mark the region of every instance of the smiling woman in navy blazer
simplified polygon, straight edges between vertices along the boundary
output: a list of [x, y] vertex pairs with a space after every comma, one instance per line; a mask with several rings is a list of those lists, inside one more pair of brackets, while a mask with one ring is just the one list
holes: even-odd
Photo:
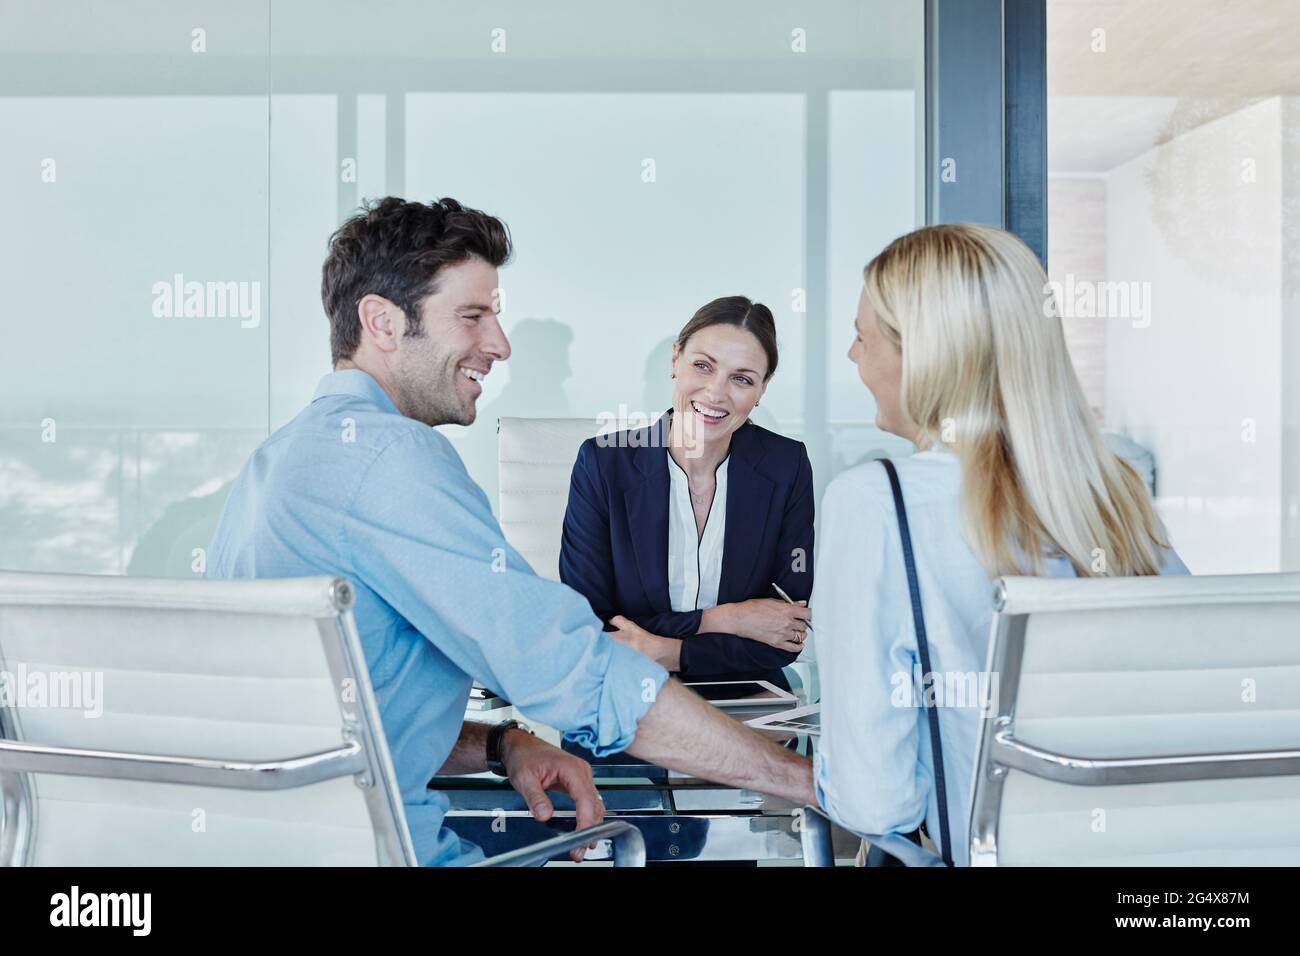
[[[559, 563], [561, 580], [587, 596], [596, 614], [615, 626], [615, 637], [689, 679], [762, 677], [784, 683], [779, 669], [798, 658], [811, 614], [805, 604], [812, 591], [814, 501], [810, 463], [804, 445], [747, 421], [777, 366], [776, 330], [770, 310], [741, 296], [713, 300], [684, 327], [673, 347], [674, 406], [651, 426], [590, 439], [581, 446], [573, 471]], [[774, 583], [801, 605], [777, 598]]]

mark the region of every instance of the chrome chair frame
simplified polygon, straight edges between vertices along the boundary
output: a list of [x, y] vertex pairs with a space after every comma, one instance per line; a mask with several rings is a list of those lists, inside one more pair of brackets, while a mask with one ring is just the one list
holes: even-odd
[[835, 863], [833, 846], [832, 823], [828, 816], [817, 806], [805, 805], [800, 816], [800, 837], [805, 867], [834, 867]]
[[[1017, 770], [1043, 779], [1076, 786], [1120, 785], [1288, 775], [1300, 775], [1300, 750], [1293, 749], [1182, 754], [1126, 758], [1093, 758], [1055, 752], [1031, 745], [1015, 737], [1016, 706], [1030, 615], [1049, 608], [1018, 599], [1018, 592], [1032, 579], [1009, 577], [994, 582], [993, 602], [995, 613], [988, 671], [999, 674], [999, 697], [994, 714], [984, 722], [977, 758], [970, 831], [970, 865], [975, 866], [998, 866], [998, 827], [1004, 783], [1009, 770]], [[1296, 601], [1300, 574], [1274, 576], [1290, 584], [1274, 593], [1237, 594], [1223, 588], [1230, 578], [1199, 578], [1196, 600], [1205, 603], [1258, 603], [1269, 600]], [[1158, 595], [1134, 601], [1133, 607], [1150, 607], [1180, 603], [1172, 597]], [[1089, 604], [1075, 601], [1070, 609], [1086, 609]]]

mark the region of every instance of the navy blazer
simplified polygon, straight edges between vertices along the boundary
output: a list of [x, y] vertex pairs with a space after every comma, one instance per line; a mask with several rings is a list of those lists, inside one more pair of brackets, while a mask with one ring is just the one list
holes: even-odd
[[[669, 502], [670, 490], [666, 435], [668, 414], [650, 426], [589, 439], [581, 446], [572, 474], [559, 562], [561, 580], [587, 597], [595, 613], [606, 622], [619, 613], [654, 634], [683, 639], [680, 674], [688, 678], [769, 676], [799, 656], [760, 642], [725, 633], [698, 633], [703, 611], [673, 612], [668, 581]], [[796, 601], [810, 599], [813, 582], [814, 499], [811, 468], [804, 444], [749, 423], [733, 433], [728, 466], [726, 516], [718, 605], [756, 598], [778, 598], [771, 586], [774, 581]]]

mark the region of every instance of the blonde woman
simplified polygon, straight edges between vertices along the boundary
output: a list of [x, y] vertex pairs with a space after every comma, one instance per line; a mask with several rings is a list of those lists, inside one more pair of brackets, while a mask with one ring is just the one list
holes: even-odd
[[[810, 604], [817, 624], [823, 731], [815, 769], [819, 802], [831, 817], [856, 833], [891, 836], [872, 841], [896, 857], [922, 861], [917, 828], [922, 824], [948, 860], [967, 863], [970, 785], [982, 713], [979, 699], [943, 700], [945, 689], [980, 685], [992, 616], [991, 581], [1000, 575], [1117, 576], [1187, 572], [1167, 542], [1140, 476], [1106, 447], [1070, 364], [1060, 322], [1038, 259], [1019, 239], [1004, 231], [977, 224], [929, 226], [897, 239], [866, 266], [849, 357], [877, 402], [877, 426], [914, 442], [919, 453], [893, 464], [910, 536], [931, 673], [937, 676], [933, 710], [922, 708], [921, 657], [891, 473], [877, 461], [838, 474], [824, 495], [817, 579]], [[943, 780], [946, 813], [940, 813], [937, 780]], [[877, 848], [876, 862], [893, 863]]]

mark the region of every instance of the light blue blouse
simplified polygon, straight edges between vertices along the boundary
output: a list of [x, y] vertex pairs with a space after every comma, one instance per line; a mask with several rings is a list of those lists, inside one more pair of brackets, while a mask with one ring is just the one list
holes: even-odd
[[[828, 487], [822, 503], [816, 580], [811, 601], [822, 706], [822, 733], [815, 759], [815, 780], [819, 804], [838, 823], [863, 836], [908, 833], [925, 821], [927, 832], [938, 844], [940, 831], [926, 716], [920, 705], [920, 667], [898, 525], [887, 475], [878, 461], [844, 470]], [[988, 685], [985, 669], [992, 618], [992, 580], [963, 538], [959, 510], [961, 471], [957, 455], [942, 447], [895, 461], [908, 514], [933, 670], [943, 675], [951, 698], [938, 704], [954, 863], [965, 866], [969, 859], [968, 815], [982, 716], [980, 692]], [[933, 863], [935, 858], [899, 836], [875, 842], [909, 863]], [[1075, 576], [1069, 561], [1059, 557], [1046, 560], [1044, 574], [1055, 577]], [[1188, 573], [1181, 560], [1170, 550], [1161, 573]]]

